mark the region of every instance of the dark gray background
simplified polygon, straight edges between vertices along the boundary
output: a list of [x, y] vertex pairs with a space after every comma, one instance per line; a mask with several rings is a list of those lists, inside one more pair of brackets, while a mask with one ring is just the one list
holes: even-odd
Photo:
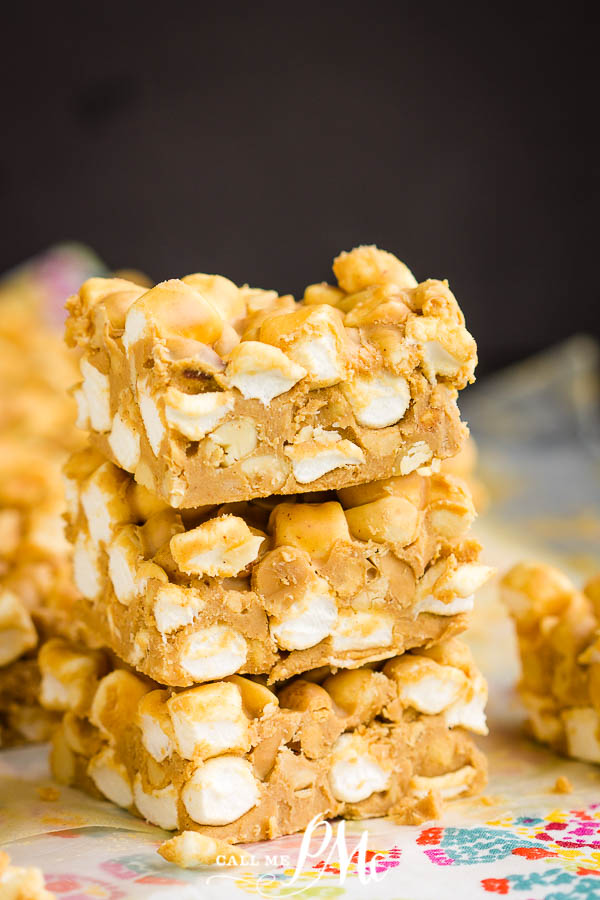
[[138, 266], [157, 279], [199, 270], [226, 274], [236, 280], [300, 294], [306, 282], [328, 278], [333, 254], [358, 243], [374, 242], [397, 253], [421, 277], [449, 277], [480, 345], [481, 371], [493, 369], [580, 330], [599, 333], [595, 178], [598, 164], [595, 130], [598, 82], [594, 30], [583, 6], [546, 7], [540, 14], [515, 6], [398, 3], [294, 4], [171, 4], [24, 4], [4, 15], [0, 58], [3, 134], [0, 144], [0, 189], [3, 235], [0, 245], [0, 271], [58, 240], [79, 239], [92, 245], [111, 266]]

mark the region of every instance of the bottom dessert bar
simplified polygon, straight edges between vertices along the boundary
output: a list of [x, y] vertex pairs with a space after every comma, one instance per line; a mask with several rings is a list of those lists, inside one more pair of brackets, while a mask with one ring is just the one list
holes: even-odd
[[600, 763], [600, 575], [591, 580], [581, 593], [559, 570], [547, 565], [520, 563], [511, 569], [503, 579], [501, 585], [503, 599], [515, 621], [522, 669], [519, 693], [529, 716], [529, 726], [534, 737], [558, 751], [584, 761]]
[[437, 812], [441, 801], [476, 793], [485, 785], [487, 764], [466, 731], [486, 734], [484, 708], [488, 690], [465, 645], [456, 640], [387, 661], [380, 670], [367, 667], [335, 673], [325, 668], [291, 680], [276, 692], [253, 678], [237, 676], [181, 690], [166, 690], [127, 669], [113, 668], [103, 651], [86, 650], [55, 638], [40, 649], [41, 701], [49, 708], [65, 712], [53, 739], [50, 767], [58, 780], [103, 797], [165, 829], [190, 829], [233, 842], [251, 842], [303, 830], [314, 816], [358, 818], [391, 815], [400, 823], [414, 822]]

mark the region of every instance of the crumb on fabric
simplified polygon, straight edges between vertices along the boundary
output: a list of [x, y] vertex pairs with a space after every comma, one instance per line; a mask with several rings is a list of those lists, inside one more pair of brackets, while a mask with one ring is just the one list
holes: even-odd
[[553, 793], [564, 794], [568, 794], [572, 793], [573, 789], [572, 785], [569, 779], [566, 776], [562, 775], [557, 778], [553, 788]]
[[193, 831], [185, 831], [162, 843], [159, 847], [157, 852], [166, 860], [182, 868], [191, 868], [214, 865], [220, 857], [225, 858], [229, 865], [236, 864], [242, 865], [245, 855], [226, 841], [211, 838]]
[[54, 787], [50, 786], [40, 786], [37, 790], [39, 796], [42, 801], [47, 802], [57, 802], [60, 798], [60, 794], [59, 790]]

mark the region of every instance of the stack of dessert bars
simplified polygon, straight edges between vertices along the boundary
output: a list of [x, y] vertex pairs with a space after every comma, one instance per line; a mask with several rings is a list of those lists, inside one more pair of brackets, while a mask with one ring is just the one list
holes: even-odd
[[57, 779], [101, 795], [165, 829], [190, 829], [238, 843], [300, 831], [317, 815], [358, 818], [390, 814], [399, 822], [415, 822], [437, 815], [442, 800], [474, 794], [485, 783], [485, 760], [468, 733], [485, 734], [486, 684], [461, 640], [475, 592], [490, 575], [469, 532], [475, 513], [469, 490], [460, 478], [444, 472], [443, 461], [459, 454], [468, 434], [456, 405], [458, 391], [472, 381], [477, 349], [448, 283], [431, 279], [418, 284], [403, 262], [374, 247], [360, 247], [334, 260], [337, 285], [310, 284], [302, 301], [200, 273], [163, 282], [149, 290], [122, 279], [90, 279], [68, 303], [67, 343], [80, 349], [82, 382], [75, 389], [81, 427], [90, 431], [89, 444], [66, 464], [68, 523], [80, 617], [98, 644], [88, 648], [54, 637], [39, 652], [44, 707], [63, 714], [50, 754]]

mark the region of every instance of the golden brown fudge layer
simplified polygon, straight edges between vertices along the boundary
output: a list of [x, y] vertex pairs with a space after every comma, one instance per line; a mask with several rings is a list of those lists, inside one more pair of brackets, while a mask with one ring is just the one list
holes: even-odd
[[95, 444], [105, 455], [172, 506], [187, 507], [342, 487], [411, 472], [457, 454], [467, 434], [456, 407], [457, 391], [475, 379], [476, 344], [464, 326], [464, 317], [446, 282], [431, 280], [418, 284], [408, 269], [390, 254], [373, 247], [361, 247], [339, 256], [333, 264], [338, 286], [310, 285], [300, 303], [274, 292], [240, 287], [220, 276], [197, 274], [164, 282], [149, 290], [122, 279], [90, 279], [68, 303], [67, 342], [82, 348], [81, 383], [76, 390], [81, 426], [91, 428]]
[[89, 451], [75, 455], [66, 468], [76, 583], [83, 596], [80, 614], [100, 640], [129, 664], [162, 684], [183, 686], [239, 673], [267, 673], [274, 682], [322, 665], [349, 667], [396, 655], [414, 646], [427, 646], [464, 629], [475, 591], [491, 571], [477, 562], [479, 544], [464, 537], [475, 514], [466, 486], [453, 476], [413, 474], [320, 496], [319, 502], [307, 502], [307, 494], [291, 499], [274, 498], [192, 510], [175, 511], [135, 483], [132, 476]]
[[503, 579], [501, 585], [502, 596], [511, 613], [516, 626], [522, 669], [519, 691], [528, 713], [531, 731], [537, 739], [570, 756], [587, 761], [600, 763], [600, 640], [598, 636], [600, 623], [600, 576], [591, 580], [580, 593], [559, 570], [547, 565], [522, 563], [514, 567]]
[[411, 820], [424, 798], [443, 800], [475, 793], [485, 783], [485, 761], [465, 730], [486, 734], [484, 707], [488, 690], [465, 645], [451, 640], [429, 651], [408, 654], [388, 661], [380, 672], [369, 667], [333, 674], [325, 670], [311, 673], [309, 679], [294, 678], [276, 693], [258, 681], [238, 676], [179, 691], [164, 689], [125, 669], [112, 669], [103, 652], [83, 650], [56, 638], [41, 649], [42, 701], [51, 709], [65, 711], [61, 728], [55, 734], [51, 756], [52, 771], [59, 781], [92, 791], [166, 829], [192, 829], [234, 842], [254, 841], [302, 830], [316, 814], [359, 818], [391, 814], [404, 823]]

